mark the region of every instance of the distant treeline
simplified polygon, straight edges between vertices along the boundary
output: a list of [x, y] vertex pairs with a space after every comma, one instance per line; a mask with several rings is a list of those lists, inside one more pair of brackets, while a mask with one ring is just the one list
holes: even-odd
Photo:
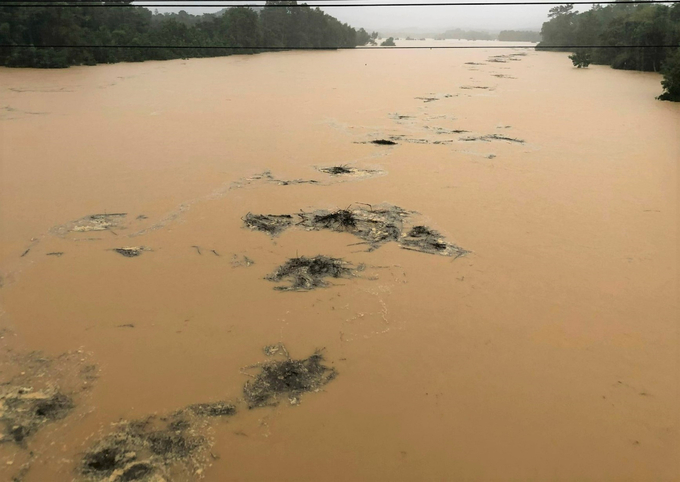
[[[680, 101], [680, 48], [662, 47], [666, 45], [680, 46], [680, 3], [672, 6], [653, 4], [618, 4], [603, 6], [595, 5], [592, 9], [582, 13], [574, 12], [571, 4], [553, 7], [548, 15], [550, 20], [544, 23], [541, 32], [543, 40], [536, 48], [555, 50], [578, 51], [589, 58], [592, 63], [609, 65], [618, 69], [664, 72], [662, 99]], [[603, 46], [600, 48], [584, 48], [587, 46]]]
[[453, 39], [476, 40], [496, 40], [497, 36], [488, 32], [482, 31], [474, 31], [472, 30], [468, 31], [457, 28], [457, 29], [448, 30], [442, 34], [435, 36], [435, 39], [439, 40], [446, 39]]
[[[103, 1], [102, 4], [125, 4], [114, 7], [72, 6], [78, 1], [54, 2], [51, 6], [33, 7], [16, 7], [0, 6], [0, 59], [0, 65], [15, 67], [59, 68], [75, 65], [197, 57], [225, 56], [237, 53], [254, 53], [263, 51], [255, 47], [292, 48], [326, 48], [353, 47], [367, 44], [372, 38], [364, 29], [357, 30], [318, 9], [297, 5], [296, 1], [270, 1], [262, 8], [228, 8], [218, 14], [192, 15], [184, 11], [174, 14], [159, 14], [142, 7], [129, 6], [132, 0]], [[65, 45], [84, 45], [79, 48], [64, 48]]]
[[498, 38], [499, 41], [516, 41], [537, 42], [541, 42], [541, 33], [534, 31], [526, 31], [504, 30], [499, 33]]
[[540, 42], [540, 33], [535, 31], [523, 31], [505, 30], [497, 34], [485, 31], [466, 30], [455, 28], [433, 37], [438, 40], [449, 39], [480, 40], [518, 41]]

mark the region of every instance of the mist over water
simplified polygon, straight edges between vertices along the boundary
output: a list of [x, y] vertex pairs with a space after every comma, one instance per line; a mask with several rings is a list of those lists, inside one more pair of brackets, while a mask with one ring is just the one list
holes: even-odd
[[[384, 0], [366, 1], [356, 0], [320, 1], [299, 2], [317, 6], [330, 15], [357, 28], [363, 27], [367, 30], [383, 30], [387, 32], [406, 31], [413, 33], [440, 33], [452, 28], [477, 29], [496, 31], [510, 29], [540, 30], [542, 23], [546, 20], [548, 11], [554, 5], [485, 5], [483, 0], [475, 1], [481, 5], [411, 6], [391, 6], [353, 7], [352, 4], [377, 4], [418, 3], [414, 2]], [[158, 12], [178, 12], [183, 10], [195, 15], [218, 12], [229, 5], [224, 2], [215, 2], [220, 6], [212, 7], [187, 7], [185, 2], [175, 2], [183, 5], [179, 7], [159, 7]], [[233, 2], [240, 5], [265, 5], [263, 1]], [[157, 10], [150, 3], [140, 1], [135, 4], [146, 6], [153, 10]], [[339, 7], [323, 7], [324, 4], [342, 4], [347, 6]], [[591, 6], [581, 6], [575, 10], [587, 10]], [[201, 5], [208, 5], [212, 2], [201, 2]], [[173, 4], [164, 0], [163, 4]]]

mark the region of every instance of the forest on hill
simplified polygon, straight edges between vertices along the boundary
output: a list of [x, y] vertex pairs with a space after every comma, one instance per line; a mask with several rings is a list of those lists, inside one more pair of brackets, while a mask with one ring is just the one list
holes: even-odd
[[498, 38], [499, 41], [517, 41], [536, 42], [540, 42], [541, 36], [539, 32], [533, 31], [524, 31], [508, 30], [504, 30], [499, 33]]
[[660, 72], [664, 73], [662, 100], [680, 101], [680, 15], [680, 3], [672, 6], [656, 4], [611, 4], [606, 6], [594, 5], [590, 10], [580, 13], [574, 11], [571, 4], [556, 6], [550, 10], [549, 21], [544, 23], [541, 31], [542, 41], [536, 49], [574, 51], [589, 62], [606, 65], [619, 69]]
[[363, 29], [357, 30], [316, 8], [311, 8], [292, 0], [270, 1], [262, 8], [253, 9], [243, 7], [229, 8], [217, 14], [192, 15], [184, 11], [174, 14], [157, 14], [146, 8], [131, 6], [132, 0], [101, 1], [101, 6], [78, 5], [81, 1], [55, 2], [49, 6], [0, 6], [0, 65], [16, 67], [60, 68], [75, 65], [198, 57], [210, 57], [261, 52], [263, 45], [272, 49], [299, 48], [349, 48], [368, 43], [372, 37]]

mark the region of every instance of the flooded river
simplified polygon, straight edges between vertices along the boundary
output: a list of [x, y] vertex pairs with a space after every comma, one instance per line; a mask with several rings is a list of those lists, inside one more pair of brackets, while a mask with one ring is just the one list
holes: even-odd
[[[4, 385], [5, 443], [0, 444], [0, 479], [25, 481], [136, 480], [94, 462], [83, 472], [88, 454], [124, 421], [168, 421], [187, 406], [222, 401], [235, 404], [236, 415], [192, 419], [192, 432], [202, 444], [189, 458], [167, 459], [143, 438], [159, 466], [134, 466], [162, 480], [249, 481], [594, 480], [678, 480], [678, 177], [680, 105], [654, 100], [661, 91], [658, 74], [617, 71], [600, 66], [574, 70], [565, 53], [472, 49], [265, 53], [261, 55], [78, 67], [62, 70], [0, 69], [0, 377]], [[279, 396], [277, 405], [249, 409], [243, 399], [245, 382], [255, 383], [263, 363], [286, 358], [262, 347], [281, 344], [295, 361], [320, 351], [330, 377], [319, 385]], [[311, 291], [287, 291], [267, 277], [292, 257], [341, 257], [352, 272]], [[351, 220], [341, 229], [315, 229], [302, 218], [338, 210], [371, 217], [388, 205], [402, 207], [403, 229], [389, 242], [372, 243], [356, 233]], [[20, 438], [10, 408], [58, 392], [70, 397], [63, 415], [43, 411]], [[402, 239], [416, 226], [426, 226], [449, 251], [433, 254], [407, 248]], [[276, 236], [243, 225], [247, 214], [290, 215], [288, 228]], [[330, 174], [318, 168], [343, 166], [349, 173]]]

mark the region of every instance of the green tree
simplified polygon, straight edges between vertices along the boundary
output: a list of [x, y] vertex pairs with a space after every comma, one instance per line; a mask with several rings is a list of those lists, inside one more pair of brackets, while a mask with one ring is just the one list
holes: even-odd
[[[619, 69], [623, 69], [661, 72], [665, 74], [663, 99], [673, 99], [676, 79], [676, 49], [664, 46], [676, 46], [680, 44], [680, 4], [674, 4], [671, 8], [665, 5], [645, 4], [622, 4], [618, 3], [603, 7], [595, 5], [591, 10], [581, 13], [576, 13], [567, 5], [554, 7], [550, 11], [548, 21], [543, 24], [542, 31], [543, 40], [536, 49], [568, 50], [577, 52], [570, 57], [576, 66], [586, 67], [584, 60], [597, 64], [604, 64]], [[584, 46], [594, 47], [587, 50]]]
[[[153, 13], [145, 8], [132, 6], [131, 0], [113, 0], [105, 3], [121, 5], [114, 8], [99, 8], [87, 5], [92, 1], [80, 0], [72, 2], [54, 2], [48, 7], [0, 7], [0, 58], [0, 65], [16, 67], [35, 67], [54, 68], [72, 65], [196, 57], [215, 56], [260, 52], [262, 46], [302, 48], [326, 48], [353, 47], [365, 41], [368, 35], [364, 30], [359, 32], [318, 9], [312, 9], [293, 0], [269, 1], [261, 11], [249, 8], [227, 8], [217, 14], [193, 15], [185, 11], [169, 14]], [[47, 48], [49, 45], [90, 46], [94, 47]]]
[[659, 97], [660, 100], [674, 101], [679, 102], [680, 100], [680, 49], [677, 49], [674, 54], [667, 58], [662, 72], [664, 77], [661, 83], [664, 91]]
[[591, 62], [591, 57], [589, 52], [585, 50], [579, 50], [568, 57], [572, 60], [573, 65], [578, 68], [585, 68], [589, 66]]

